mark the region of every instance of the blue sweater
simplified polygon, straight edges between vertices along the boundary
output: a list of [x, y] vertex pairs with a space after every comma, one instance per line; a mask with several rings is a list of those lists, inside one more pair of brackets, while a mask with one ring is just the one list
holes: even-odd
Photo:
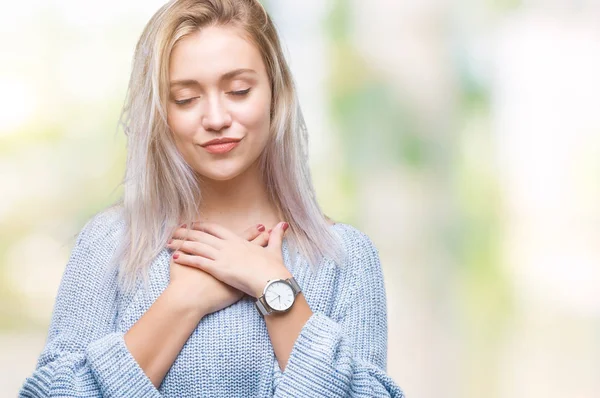
[[204, 317], [190, 336], [158, 389], [153, 385], [124, 344], [124, 335], [152, 305], [169, 283], [170, 252], [166, 247], [151, 264], [149, 288], [126, 295], [120, 293], [116, 281], [116, 271], [108, 265], [124, 230], [124, 220], [119, 210], [109, 209], [93, 217], [80, 232], [61, 280], [46, 343], [33, 374], [24, 381], [19, 397], [328, 397], [403, 397], [402, 391], [386, 373], [387, 351], [387, 319], [386, 296], [378, 251], [367, 236], [350, 225], [339, 223], [331, 226], [341, 238], [348, 255], [346, 263], [341, 268], [326, 259], [321, 263], [318, 272], [313, 272], [300, 255], [295, 264], [291, 263], [286, 242], [281, 246], [284, 263], [297, 280], [313, 313], [295, 342], [285, 370], [281, 372], [263, 319], [254, 306], [254, 299], [248, 296], [228, 307]]

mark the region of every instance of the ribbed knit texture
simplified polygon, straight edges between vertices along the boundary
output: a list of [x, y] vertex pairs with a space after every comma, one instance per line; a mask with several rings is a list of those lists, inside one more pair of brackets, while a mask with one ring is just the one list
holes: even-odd
[[85, 224], [77, 239], [60, 284], [46, 343], [33, 374], [24, 381], [19, 397], [328, 397], [403, 397], [402, 391], [386, 373], [387, 357], [387, 309], [382, 270], [377, 249], [366, 235], [348, 224], [339, 223], [330, 227], [342, 238], [348, 260], [340, 267], [325, 259], [315, 274], [301, 255], [291, 264], [286, 239], [281, 247], [284, 263], [297, 280], [310, 307], [314, 313], [304, 326], [294, 346], [283, 374], [272, 347], [264, 320], [254, 306], [254, 299], [247, 296], [227, 308], [204, 317], [193, 332], [157, 390], [125, 346], [123, 335], [134, 325], [169, 284], [170, 251], [165, 248], [151, 264], [149, 289], [140, 289], [133, 295], [123, 295], [118, 291], [115, 268], [109, 266], [109, 261], [123, 235], [125, 223], [119, 209], [110, 209], [98, 214]]

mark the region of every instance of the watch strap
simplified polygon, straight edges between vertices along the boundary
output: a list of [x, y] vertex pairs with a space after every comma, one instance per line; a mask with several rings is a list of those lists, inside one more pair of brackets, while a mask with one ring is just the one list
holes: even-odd
[[295, 296], [302, 291], [300, 287], [294, 277], [289, 277], [291, 278], [286, 279], [290, 284], [293, 290]]
[[255, 305], [261, 315], [266, 316], [264, 315], [269, 315], [272, 311], [270, 307], [264, 302], [265, 298], [264, 294], [263, 296], [262, 296], [256, 300]]

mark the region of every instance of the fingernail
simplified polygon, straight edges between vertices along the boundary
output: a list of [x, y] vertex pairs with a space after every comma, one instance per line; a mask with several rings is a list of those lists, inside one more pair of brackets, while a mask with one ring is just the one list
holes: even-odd
[[257, 227], [260, 232], [264, 231], [265, 230], [265, 226], [261, 224], [257, 224], [259, 225]]
[[171, 244], [173, 240], [171, 238], [168, 242], [168, 244]]
[[181, 228], [186, 228], [187, 226], [187, 224], [183, 224], [182, 226], [181, 224]]
[[176, 259], [180, 256], [178, 255], [180, 254], [176, 253], [174, 254], [173, 255], [173, 259]]
[[282, 226], [282, 229], [285, 231], [288, 229], [289, 225], [287, 222], [284, 222]]
[[268, 233], [271, 233], [272, 229], [270, 229], [269, 228]]

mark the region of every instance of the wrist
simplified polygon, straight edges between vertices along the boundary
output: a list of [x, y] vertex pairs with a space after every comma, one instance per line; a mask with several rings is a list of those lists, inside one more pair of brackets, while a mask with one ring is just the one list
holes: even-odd
[[193, 299], [194, 296], [185, 290], [178, 286], [170, 283], [162, 294], [167, 297], [167, 301], [171, 304], [175, 311], [179, 312], [187, 316], [195, 318], [199, 320], [204, 317], [207, 313], [206, 309], [197, 300]]
[[254, 296], [256, 299], [260, 297], [264, 294], [264, 290], [269, 281], [280, 279], [287, 279], [293, 277], [293, 276], [286, 267], [282, 269], [275, 272], [270, 273], [265, 277], [256, 280], [255, 286], [253, 290]]

